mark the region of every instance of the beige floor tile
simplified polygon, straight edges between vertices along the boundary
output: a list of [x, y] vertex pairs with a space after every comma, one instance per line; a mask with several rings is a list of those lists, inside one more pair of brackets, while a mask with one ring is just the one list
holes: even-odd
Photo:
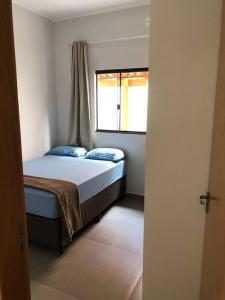
[[121, 209], [116, 207], [110, 210], [102, 219], [99, 223], [92, 227], [84, 233], [84, 237], [99, 242], [116, 247], [138, 254], [143, 255], [143, 232], [144, 228], [143, 215], [141, 216], [136, 215], [132, 214], [127, 214], [121, 213]]
[[142, 275], [138, 282], [131, 295], [129, 299], [130, 300], [142, 300], [142, 283], [143, 285]]
[[29, 260], [30, 265], [30, 269], [31, 277], [32, 280], [36, 281], [40, 280], [42, 276], [43, 276], [48, 272], [54, 269], [54, 265], [59, 262], [58, 261], [63, 259], [63, 256], [60, 256], [58, 252], [54, 250], [46, 248], [41, 246], [30, 244], [29, 246], [30, 262]]
[[144, 200], [132, 198], [130, 197], [125, 197], [117, 202], [115, 206], [119, 205], [117, 206], [123, 207], [128, 209], [128, 211], [133, 210], [138, 212], [138, 211], [143, 213], [144, 211]]
[[130, 209], [122, 206], [114, 206], [104, 215], [107, 215], [113, 213], [121, 213], [131, 217], [131, 216], [135, 216], [138, 217], [143, 220], [144, 216], [144, 215], [143, 211], [136, 210], [131, 208]]
[[61, 291], [50, 288], [39, 283], [33, 281], [32, 283], [31, 281], [31, 299], [34, 300], [79, 300], [79, 299], [69, 295], [61, 292]]
[[79, 237], [73, 244], [69, 246], [64, 255], [60, 256], [57, 252], [46, 248], [30, 244], [30, 264], [32, 283], [32, 300], [62, 300], [129, 300], [141, 300], [142, 292], [141, 285], [143, 242], [143, 201], [130, 198], [126, 198], [121, 201], [117, 202], [103, 217], [100, 223], [91, 226], [84, 232]]
[[[61, 291], [67, 294], [72, 295], [82, 300], [127, 300], [142, 273], [142, 256], [131, 253], [121, 249], [106, 245], [87, 239], [83, 237], [70, 246], [66, 252], [61, 258], [57, 259], [50, 255], [46, 258], [41, 258], [35, 259], [38, 253], [35, 253], [34, 262], [31, 252], [31, 265], [39, 264], [45, 262], [46, 266], [41, 268], [40, 265], [36, 270], [34, 276], [41, 283], [47, 286]], [[45, 256], [45, 252], [43, 251], [39, 256]], [[33, 271], [31, 266], [32, 275], [33, 277]]]
[[121, 205], [129, 208], [135, 208], [133, 209], [144, 211], [144, 199], [138, 199], [134, 197], [134, 198], [127, 196], [129, 197], [124, 197], [124, 198], [119, 200], [118, 203], [121, 203]]

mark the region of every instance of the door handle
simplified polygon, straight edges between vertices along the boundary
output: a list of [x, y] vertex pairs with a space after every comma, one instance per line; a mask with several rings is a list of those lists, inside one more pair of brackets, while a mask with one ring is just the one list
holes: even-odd
[[205, 195], [201, 195], [200, 198], [200, 204], [205, 206], [205, 209], [206, 213], [209, 213], [209, 208], [211, 197], [210, 199], [210, 194], [208, 191]]

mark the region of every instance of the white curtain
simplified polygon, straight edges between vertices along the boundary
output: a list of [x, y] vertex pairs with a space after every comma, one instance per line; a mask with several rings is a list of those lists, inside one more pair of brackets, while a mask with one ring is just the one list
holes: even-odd
[[72, 50], [71, 86], [71, 108], [70, 121], [69, 144], [71, 145], [82, 146], [90, 149], [93, 147], [91, 133], [90, 108], [89, 76], [88, 55], [88, 46], [86, 42], [82, 41], [77, 41], [73, 43]]

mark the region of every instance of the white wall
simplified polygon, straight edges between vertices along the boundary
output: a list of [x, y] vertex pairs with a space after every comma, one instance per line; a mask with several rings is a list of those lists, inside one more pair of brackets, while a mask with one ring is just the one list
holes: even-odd
[[221, 0], [175, 0], [171, 1], [157, 0], [152, 0], [151, 14], [150, 66], [153, 75], [151, 81], [150, 93], [149, 132], [147, 140], [146, 187], [145, 212], [144, 280], [144, 300], [198, 300], [199, 296], [205, 213], [199, 203], [199, 195], [207, 191], [210, 155], [213, 115], [215, 95], [221, 14]]
[[[70, 105], [70, 83], [71, 55], [71, 49], [68, 44], [80, 39], [90, 41], [95, 41], [148, 34], [149, 29], [145, 27], [145, 19], [149, 14], [149, 7], [139, 7], [141, 8], [130, 9], [109, 13], [79, 18], [73, 20], [63, 21], [55, 23], [56, 70], [57, 90], [58, 112], [59, 143], [66, 143], [68, 136], [68, 120]], [[90, 64], [91, 86], [91, 104], [93, 129], [95, 124], [94, 75], [95, 70], [102, 69], [140, 67], [148, 66], [148, 39], [89, 45]], [[144, 194], [144, 168], [145, 146], [145, 136], [139, 135], [112, 134], [110, 133], [97, 133], [93, 132], [94, 141], [96, 146], [109, 146], [122, 148], [128, 152], [129, 159], [128, 162], [127, 191], [133, 193]]]
[[54, 35], [52, 22], [29, 11], [16, 5], [13, 6], [14, 30], [17, 72], [20, 118], [22, 142], [23, 160], [31, 159], [43, 155], [55, 142], [57, 136], [56, 117], [56, 97], [54, 47]]

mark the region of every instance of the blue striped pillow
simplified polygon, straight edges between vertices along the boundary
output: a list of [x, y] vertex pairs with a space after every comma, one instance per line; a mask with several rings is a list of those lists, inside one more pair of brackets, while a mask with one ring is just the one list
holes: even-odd
[[87, 149], [82, 147], [70, 146], [59, 146], [50, 150], [46, 155], [55, 155], [64, 156], [79, 157], [83, 156], [87, 153]]
[[90, 151], [85, 155], [85, 159], [100, 160], [116, 162], [118, 162], [126, 157], [123, 151], [119, 149], [109, 148], [96, 148]]

